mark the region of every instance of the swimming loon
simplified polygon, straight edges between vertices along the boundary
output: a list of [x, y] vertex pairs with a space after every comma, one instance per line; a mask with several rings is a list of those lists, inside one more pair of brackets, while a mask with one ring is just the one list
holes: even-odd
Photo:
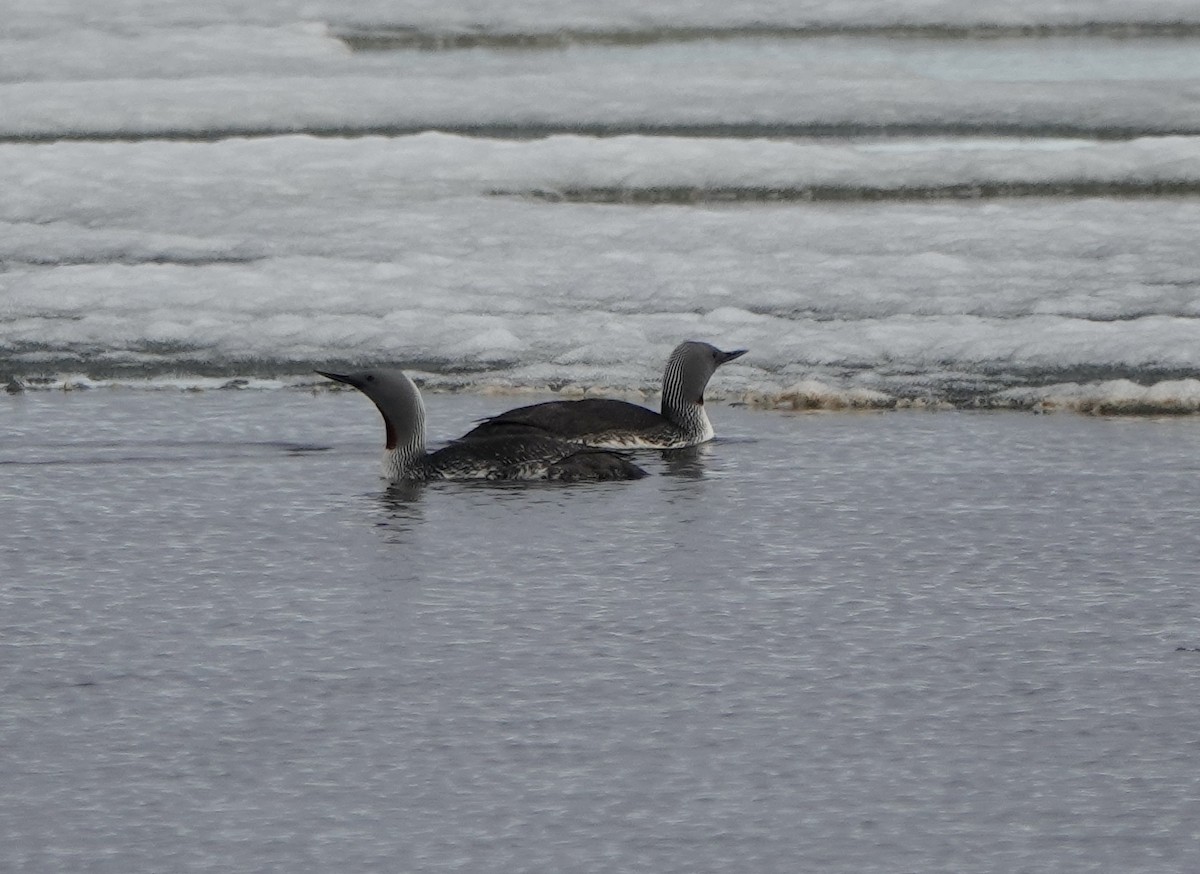
[[718, 367], [745, 354], [747, 350], [723, 351], [705, 342], [687, 341], [675, 347], [667, 362], [662, 383], [661, 414], [629, 402], [607, 399], [592, 399], [548, 402], [517, 408], [484, 420], [464, 437], [469, 438], [492, 434], [541, 433], [599, 448], [641, 448], [674, 449], [697, 445], [713, 438], [714, 431], [704, 409], [704, 391], [712, 375]]
[[425, 409], [419, 391], [401, 370], [379, 369], [346, 374], [316, 371], [320, 375], [358, 389], [374, 402], [384, 420], [387, 438], [382, 475], [392, 481], [465, 480], [472, 479], [507, 480], [558, 480], [565, 481], [638, 479], [647, 473], [618, 453], [583, 447], [542, 434], [492, 435], [474, 439], [460, 439], [432, 453], [425, 452]]

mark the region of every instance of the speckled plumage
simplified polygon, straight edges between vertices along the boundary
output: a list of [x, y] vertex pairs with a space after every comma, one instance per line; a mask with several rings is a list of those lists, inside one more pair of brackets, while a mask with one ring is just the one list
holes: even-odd
[[593, 399], [548, 402], [516, 408], [484, 420], [465, 437], [475, 438], [487, 435], [543, 434], [597, 448], [622, 449], [674, 449], [697, 445], [712, 439], [715, 433], [704, 409], [704, 390], [717, 367], [744, 354], [746, 350], [725, 352], [707, 343], [689, 340], [676, 347], [669, 358], [663, 376], [661, 413], [621, 400]]
[[647, 474], [620, 453], [580, 446], [543, 434], [490, 434], [460, 439], [431, 453], [426, 452], [424, 433], [424, 407], [419, 391], [407, 376], [400, 370], [380, 369], [348, 374], [317, 372], [330, 379], [353, 386], [374, 402], [384, 419], [386, 435], [383, 476], [392, 481], [477, 480], [511, 481], [520, 480], [552, 480], [564, 482], [637, 479]]

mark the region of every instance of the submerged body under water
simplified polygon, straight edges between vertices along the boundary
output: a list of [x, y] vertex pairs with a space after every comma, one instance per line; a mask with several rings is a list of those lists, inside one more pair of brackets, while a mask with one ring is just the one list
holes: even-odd
[[[1200, 686], [1200, 419], [1106, 419], [1069, 415], [908, 412], [786, 415], [719, 406], [709, 410], [719, 439], [695, 450], [637, 455], [653, 476], [633, 483], [386, 486], [377, 478], [383, 431], [375, 412], [350, 393], [90, 391], [5, 397], [0, 448], [3, 572], [0, 588], [0, 759], [7, 803], [0, 807], [0, 869], [18, 871], [419, 871], [758, 872], [1183, 870], [1199, 862], [1195, 702]], [[431, 446], [505, 406], [504, 399], [432, 394], [427, 400]]]

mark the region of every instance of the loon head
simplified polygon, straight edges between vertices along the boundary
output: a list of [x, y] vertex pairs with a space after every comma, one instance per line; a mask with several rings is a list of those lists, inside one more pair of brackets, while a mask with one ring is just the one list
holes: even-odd
[[675, 348], [668, 359], [663, 380], [663, 403], [665, 415], [669, 404], [673, 408], [704, 404], [704, 392], [711, 377], [718, 367], [744, 355], [748, 350], [723, 351], [712, 345], [701, 341], [685, 341]]
[[411, 460], [425, 453], [424, 439], [425, 411], [419, 390], [406, 374], [397, 369], [373, 369], [344, 374], [321, 371], [315, 372], [329, 379], [352, 386], [367, 396], [376, 406], [384, 420], [386, 437], [385, 475], [393, 475]]

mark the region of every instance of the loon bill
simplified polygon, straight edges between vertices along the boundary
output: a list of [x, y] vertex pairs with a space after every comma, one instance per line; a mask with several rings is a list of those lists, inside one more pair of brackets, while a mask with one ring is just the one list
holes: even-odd
[[383, 476], [392, 481], [471, 480], [548, 480], [569, 481], [629, 480], [646, 476], [646, 472], [621, 454], [573, 444], [544, 434], [509, 434], [462, 438], [429, 454], [425, 447], [425, 411], [419, 390], [406, 374], [397, 369], [375, 369], [346, 374], [317, 371], [321, 376], [357, 388], [376, 405], [384, 420], [386, 436]]
[[486, 435], [541, 433], [597, 448], [624, 449], [637, 448], [678, 449], [703, 443], [714, 438], [714, 430], [705, 410], [704, 393], [710, 379], [718, 367], [745, 354], [747, 350], [723, 351], [706, 342], [686, 341], [676, 347], [668, 359], [663, 375], [661, 413], [628, 402], [608, 399], [591, 399], [547, 402], [516, 408], [484, 420], [464, 437], [471, 439]]

